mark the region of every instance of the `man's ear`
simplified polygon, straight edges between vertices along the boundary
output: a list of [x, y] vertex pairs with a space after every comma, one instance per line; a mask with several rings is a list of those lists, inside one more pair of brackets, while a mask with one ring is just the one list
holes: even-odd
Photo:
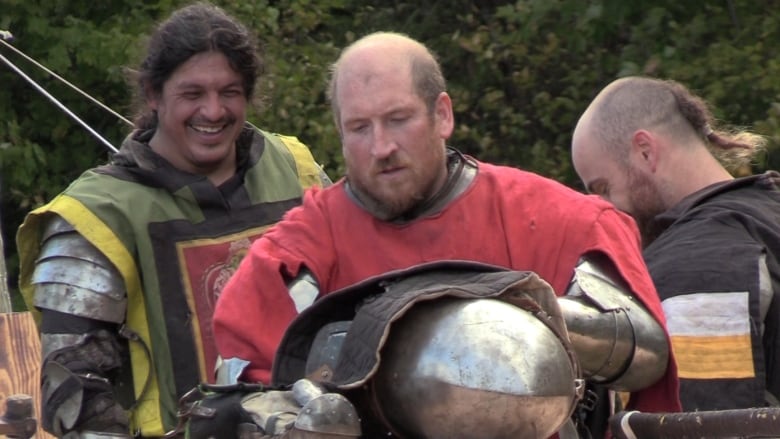
[[159, 95], [148, 85], [144, 85], [144, 96], [148, 107], [156, 112], [158, 110], [159, 102]]
[[659, 157], [659, 149], [658, 140], [652, 132], [641, 129], [634, 132], [631, 139], [632, 147], [632, 154], [636, 158], [638, 163], [645, 167], [649, 171], [654, 173], [657, 169]]
[[435, 103], [434, 114], [438, 122], [439, 132], [439, 136], [443, 139], [448, 139], [451, 135], [454, 129], [454, 117], [451, 98], [449, 96], [446, 92], [441, 92], [437, 98]]

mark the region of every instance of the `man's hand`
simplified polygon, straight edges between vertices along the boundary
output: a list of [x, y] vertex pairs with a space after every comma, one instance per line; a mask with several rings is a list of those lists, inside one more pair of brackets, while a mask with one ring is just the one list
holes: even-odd
[[343, 437], [359, 437], [361, 433], [360, 422], [354, 407], [344, 396], [334, 393], [327, 393], [323, 387], [307, 379], [300, 379], [288, 390], [257, 390], [257, 386], [239, 384], [225, 387], [201, 386], [209, 392], [203, 398], [186, 407], [184, 415], [188, 417], [186, 429], [186, 439], [203, 439], [215, 437], [248, 439], [305, 437], [320, 438], [336, 435]]

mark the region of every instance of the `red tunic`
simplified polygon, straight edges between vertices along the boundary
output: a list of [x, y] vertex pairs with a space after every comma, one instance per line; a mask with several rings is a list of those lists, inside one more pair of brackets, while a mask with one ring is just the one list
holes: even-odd
[[[439, 213], [404, 224], [394, 224], [378, 220], [356, 205], [346, 194], [343, 180], [327, 189], [307, 191], [303, 205], [288, 212], [286, 218], [256, 242], [222, 292], [214, 318], [214, 330], [218, 349], [223, 358], [239, 357], [251, 361], [244, 380], [268, 382], [275, 351], [285, 330], [297, 313], [285, 282], [296, 276], [302, 265], [310, 270], [319, 283], [323, 295], [373, 276], [427, 262], [442, 260], [468, 260], [536, 273], [551, 284], [558, 296], [564, 293], [580, 256], [592, 251], [605, 253], [614, 263], [635, 294], [665, 328], [661, 306], [641, 255], [637, 228], [631, 219], [597, 197], [584, 195], [551, 180], [513, 168], [496, 166], [480, 162], [478, 173], [472, 185]], [[651, 387], [632, 395], [628, 408], [644, 411], [680, 411], [676, 365], [671, 358], [665, 376]]]

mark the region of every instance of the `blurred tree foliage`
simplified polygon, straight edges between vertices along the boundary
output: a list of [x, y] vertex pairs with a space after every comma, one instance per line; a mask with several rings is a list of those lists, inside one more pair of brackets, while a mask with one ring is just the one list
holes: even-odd
[[[780, 169], [780, 44], [780, 2], [740, 0], [701, 1], [543, 0], [496, 1], [434, 0], [429, 1], [285, 0], [214, 0], [257, 32], [264, 47], [269, 68], [258, 86], [264, 102], [249, 117], [256, 125], [281, 133], [296, 135], [308, 144], [333, 178], [343, 173], [339, 141], [324, 94], [328, 68], [342, 47], [368, 32], [379, 30], [402, 31], [428, 44], [440, 57], [455, 105], [457, 126], [451, 144], [479, 158], [532, 170], [580, 189], [569, 159], [570, 136], [577, 119], [596, 92], [618, 76], [645, 75], [680, 80], [711, 102], [718, 119], [765, 134], [770, 140], [770, 149], [753, 170]], [[143, 53], [145, 39], [155, 24], [186, 1], [104, 0], [1, 0], [0, 29], [14, 33], [12, 45], [120, 113], [127, 115], [135, 89], [125, 81], [125, 68], [136, 65]], [[2, 223], [11, 280], [15, 278], [17, 261], [13, 236], [26, 211], [52, 198], [85, 169], [107, 161], [108, 149], [4, 64], [0, 69], [0, 177]], [[130, 127], [2, 46], [0, 54], [13, 62], [116, 147]]]

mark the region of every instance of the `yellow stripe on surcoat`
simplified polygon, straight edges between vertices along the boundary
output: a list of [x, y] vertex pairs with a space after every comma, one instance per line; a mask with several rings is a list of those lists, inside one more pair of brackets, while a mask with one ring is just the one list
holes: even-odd
[[740, 335], [708, 336], [687, 336], [673, 335], [671, 339], [680, 378], [694, 379], [749, 378], [755, 377], [751, 345], [750, 333]]

